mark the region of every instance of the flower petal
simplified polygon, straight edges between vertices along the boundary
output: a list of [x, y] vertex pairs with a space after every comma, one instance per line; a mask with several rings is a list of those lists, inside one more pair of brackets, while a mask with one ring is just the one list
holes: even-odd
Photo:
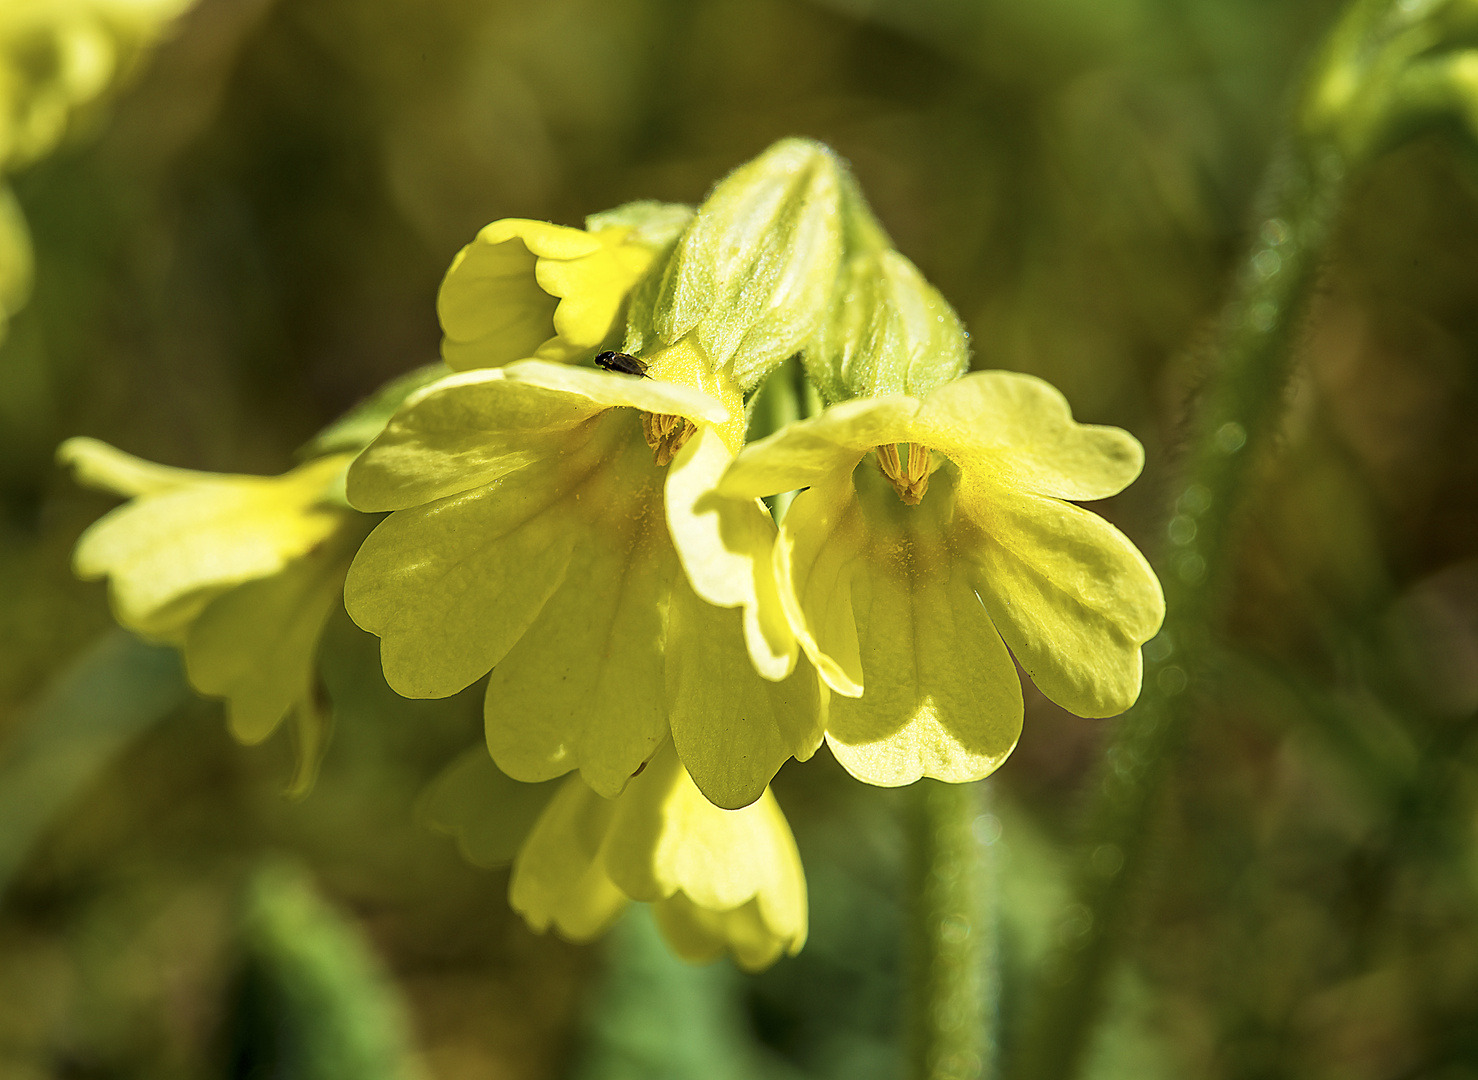
[[455, 258], [438, 293], [437, 310], [445, 335], [442, 353], [448, 365], [456, 370], [498, 366], [522, 357], [533, 356], [555, 334], [554, 319], [559, 300], [540, 287], [535, 275], [539, 258], [572, 259], [600, 250], [600, 241], [583, 230], [523, 219], [507, 219], [489, 224]]
[[863, 693], [863, 672], [851, 594], [851, 582], [858, 560], [864, 557], [865, 525], [860, 518], [849, 468], [822, 477], [794, 500], [782, 523], [775, 547], [775, 568], [782, 603], [800, 645], [828, 686], [839, 694], [855, 698]]
[[703, 795], [718, 806], [731, 809], [747, 806], [762, 796], [770, 780], [789, 757], [808, 759], [820, 743], [824, 724], [824, 692], [810, 663], [804, 663], [781, 683], [761, 678], [740, 646], [740, 613], [716, 607], [701, 600], [683, 580], [677, 581], [670, 604], [666, 659], [667, 714], [677, 752]]
[[541, 259], [536, 267], [536, 278], [540, 289], [562, 299], [553, 316], [553, 325], [559, 337], [573, 352], [596, 348], [608, 337], [632, 288], [651, 265], [656, 254], [652, 248], [639, 244], [623, 243], [631, 229], [617, 228], [594, 233], [600, 244], [597, 250], [573, 260]]
[[992, 619], [1021, 665], [1047, 697], [1080, 717], [1108, 717], [1126, 710], [1139, 695], [1142, 672], [1140, 646], [1158, 632], [1165, 610], [1160, 584], [1143, 556], [1123, 534], [1098, 516], [1067, 503], [978, 483], [961, 485], [953, 548], [976, 565], [975, 584]]
[[758, 897], [768, 923], [804, 927], [806, 899], [803, 872], [789, 825], [774, 798], [767, 790], [757, 802], [740, 810], [722, 810], [708, 801], [690, 780], [671, 745], [667, 743], [617, 802], [602, 849], [602, 860], [611, 879], [632, 899], [657, 901], [681, 891], [700, 907], [718, 911], [728, 911]]
[[525, 784], [510, 779], [496, 767], [482, 741], [449, 764], [429, 785], [416, 804], [416, 819], [424, 826], [456, 838], [459, 852], [471, 865], [497, 870], [511, 864], [535, 823], [563, 784]]
[[744, 639], [755, 668], [768, 680], [784, 679], [794, 668], [799, 648], [780, 601], [771, 555], [777, 530], [764, 504], [752, 499], [729, 499], [718, 495], [712, 490], [733, 457], [717, 430], [707, 426], [694, 435], [669, 466], [665, 490], [666, 515], [671, 536], [693, 590], [706, 601], [724, 608], [742, 607]]
[[570, 458], [543, 460], [485, 486], [420, 507], [398, 511], [381, 523], [362, 545], [349, 571], [345, 587], [345, 605], [356, 624], [382, 638], [381, 657], [386, 681], [404, 697], [446, 697], [473, 683], [509, 652], [560, 586], [583, 527], [568, 496], [568, 472], [592, 466], [602, 447], [594, 438]]
[[556, 451], [571, 429], [607, 408], [580, 394], [555, 392], [535, 384], [506, 377], [507, 368], [463, 372], [441, 380], [410, 397], [371, 445], [352, 463], [346, 489], [351, 506], [370, 512], [411, 508], [484, 485]]
[[1022, 727], [1023, 701], [1019, 677], [1010, 656], [971, 587], [964, 568], [953, 565], [947, 554], [914, 549], [907, 560], [872, 557], [859, 565], [852, 591], [864, 670], [867, 674], [866, 692], [859, 698], [834, 698], [828, 720], [827, 742], [840, 763], [859, 780], [882, 786], [900, 786], [928, 776], [949, 782], [974, 781], [994, 771], [1014, 749]]
[[109, 576], [111, 600], [119, 623], [145, 635], [167, 637], [177, 634], [211, 598], [239, 583], [275, 574], [291, 561], [325, 542], [340, 528], [346, 512], [320, 502], [328, 486], [341, 474], [349, 458], [339, 455], [310, 462], [281, 477], [221, 476], [198, 474], [209, 479], [144, 495], [104, 516], [81, 536], [74, 557], [75, 572], [85, 580]]
[[84, 486], [127, 497], [150, 494], [192, 484], [206, 483], [221, 479], [220, 475], [160, 465], [123, 452], [100, 440], [84, 437], [73, 437], [63, 442], [57, 450], [57, 464], [72, 470], [75, 480]]
[[267, 738], [296, 703], [314, 700], [317, 645], [324, 623], [340, 601], [344, 576], [360, 530], [351, 528], [318, 550], [293, 561], [279, 573], [238, 586], [212, 601], [189, 628], [183, 652], [190, 683], [203, 694], [226, 697], [230, 730], [238, 740], [251, 746]]
[[910, 440], [911, 422], [920, 405], [917, 400], [900, 395], [848, 401], [831, 407], [815, 417], [789, 425], [765, 439], [744, 448], [719, 485], [719, 493], [732, 498], [754, 498], [812, 486], [839, 469], [849, 470], [868, 450], [880, 444]]
[[522, 915], [537, 933], [554, 926], [565, 936], [576, 941], [592, 940], [610, 926], [627, 905], [627, 898], [609, 879], [597, 855], [616, 806], [597, 795], [577, 777], [570, 777], [555, 795], [534, 826], [514, 861], [509, 890], [510, 907]]
[[806, 934], [804, 921], [798, 933], [774, 928], [766, 924], [758, 899], [728, 911], [714, 911], [697, 906], [684, 894], [680, 892], [653, 905], [655, 919], [669, 945], [678, 956], [690, 962], [702, 963], [717, 959], [728, 951], [742, 971], [757, 973], [771, 967], [783, 954], [796, 955], [804, 945]]
[[[663, 471], [653, 464], [646, 444], [623, 424], [627, 417], [614, 416], [603, 422], [620, 436], [608, 441], [599, 466], [577, 492], [568, 492], [560, 508], [566, 532], [574, 537], [563, 582], [493, 674], [487, 690], [486, 733], [495, 762], [513, 778], [537, 782], [579, 767], [587, 783], [602, 795], [615, 796], [667, 735], [663, 659], [668, 598], [681, 570], [666, 531], [662, 508]], [[485, 609], [484, 620], [502, 620], [508, 615], [495, 604]]]
[[965, 470], [992, 475], [1004, 486], [1061, 499], [1096, 500], [1118, 493], [1138, 476], [1145, 460], [1142, 447], [1132, 435], [1118, 428], [1075, 423], [1065, 397], [1047, 382], [1029, 375], [1003, 371], [975, 372], [941, 386], [927, 396], [915, 419], [916, 440], [945, 453]]
[[696, 422], [723, 423], [729, 419], [729, 410], [715, 398], [699, 389], [653, 378], [643, 378], [540, 360], [526, 360], [504, 368], [507, 378], [582, 397], [602, 407], [626, 406], [651, 413], [684, 416]]

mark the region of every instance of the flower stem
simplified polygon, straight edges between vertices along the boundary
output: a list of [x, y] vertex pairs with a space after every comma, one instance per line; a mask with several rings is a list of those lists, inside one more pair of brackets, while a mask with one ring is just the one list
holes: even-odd
[[1075, 901], [1026, 1022], [1012, 1075], [1018, 1080], [1070, 1080], [1081, 1067], [1126, 915], [1128, 889], [1143, 861], [1151, 823], [1196, 701], [1205, 689], [1213, 625], [1226, 584], [1235, 514], [1257, 450], [1275, 424], [1290, 368], [1291, 347], [1314, 284], [1344, 186], [1345, 160], [1331, 145], [1294, 141], [1278, 155], [1266, 175], [1257, 233], [1220, 322], [1205, 389], [1199, 400], [1181, 481], [1174, 490], [1167, 531], [1169, 546], [1159, 563], [1168, 609], [1162, 633], [1145, 648], [1144, 688], [1138, 704], [1120, 720], [1089, 800], [1089, 835], [1075, 874]]
[[[999, 956], [992, 843], [999, 828], [985, 808], [990, 793], [986, 784], [949, 784], [925, 779], [914, 786], [911, 829], [913, 945], [911, 957], [912, 1022], [910, 1054], [913, 1080], [976, 1080], [996, 1075]], [[984, 823], [985, 840], [977, 839], [977, 822]]]

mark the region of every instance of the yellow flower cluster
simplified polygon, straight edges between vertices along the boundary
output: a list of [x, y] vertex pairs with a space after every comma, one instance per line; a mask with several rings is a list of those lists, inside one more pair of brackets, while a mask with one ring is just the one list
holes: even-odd
[[[107, 483], [139, 497], [79, 544], [79, 572], [112, 575], [119, 619], [149, 634], [183, 636], [192, 679], [241, 708], [221, 666], [208, 663], [209, 622], [219, 604], [243, 621], [256, 601], [232, 599], [250, 588], [276, 596], [347, 522], [388, 513], [357, 550], [343, 583], [349, 616], [378, 637], [387, 681], [408, 697], [449, 696], [485, 677], [486, 745], [500, 773], [526, 784], [567, 777], [538, 814], [513, 862], [510, 900], [532, 925], [582, 939], [600, 933], [629, 901], [651, 902], [673, 948], [692, 959], [727, 953], [754, 969], [803, 944], [806, 890], [795, 843], [768, 784], [787, 759], [808, 759], [824, 741], [853, 776], [876, 785], [975, 780], [996, 769], [1016, 745], [1023, 714], [1017, 662], [1048, 697], [1082, 716], [1113, 715], [1139, 694], [1142, 644], [1158, 630], [1164, 601], [1149, 565], [1120, 532], [1072, 501], [1104, 499], [1138, 476], [1143, 451], [1127, 432], [1075, 423], [1062, 396], [1037, 378], [1002, 372], [966, 373], [965, 333], [945, 301], [889, 243], [842, 165], [824, 146], [787, 139], [721, 182], [698, 210], [642, 202], [591, 219], [584, 230], [513, 219], [489, 225], [454, 261], [438, 298], [450, 375], [412, 391], [346, 471], [347, 510], [325, 501], [326, 481], [349, 461], [332, 454], [272, 482], [218, 477], [189, 489]], [[769, 432], [751, 416], [757, 388], [793, 355], [831, 407]], [[440, 826], [467, 838], [477, 776], [464, 761], [439, 788], [456, 808]], [[213, 553], [214, 578], [143, 539], [162, 522]], [[273, 513], [273, 559], [245, 555]], [[225, 506], [260, 520], [215, 535]], [[233, 673], [280, 659], [239, 655]]]

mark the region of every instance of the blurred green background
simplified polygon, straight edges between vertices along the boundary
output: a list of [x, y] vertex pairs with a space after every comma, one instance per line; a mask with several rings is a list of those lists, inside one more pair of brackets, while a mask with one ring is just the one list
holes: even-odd
[[[87, 433], [153, 460], [207, 470], [278, 473], [312, 433], [387, 378], [436, 358], [435, 288], [455, 252], [488, 220], [515, 215], [569, 223], [634, 197], [696, 202], [723, 173], [787, 134], [821, 138], [851, 161], [880, 218], [971, 328], [975, 366], [1032, 371], [1060, 386], [1081, 420], [1125, 426], [1147, 445], [1145, 478], [1100, 508], [1154, 559], [1186, 409], [1299, 73], [1338, 5], [1317, 0], [200, 0], [117, 92], [77, 114], [60, 149], [11, 177], [35, 244], [35, 290], [0, 349], [0, 1078], [375, 1077], [737, 1076], [898, 1077], [899, 793], [860, 788], [826, 757], [785, 768], [776, 785], [808, 866], [813, 937], [803, 954], [756, 978], [669, 963], [639, 917], [598, 950], [531, 935], [506, 908], [506, 872], [477, 871], [412, 818], [417, 794], [481, 730], [477, 690], [440, 703], [400, 701], [379, 679], [374, 642], [341, 615], [330, 625], [323, 666], [339, 721], [317, 790], [300, 804], [283, 799], [292, 756], [284, 737], [250, 750], [230, 742], [217, 704], [186, 695], [170, 656], [112, 635], [103, 588], [71, 579], [70, 546], [111, 501], [79, 490], [51, 464], [61, 439]], [[1241, 532], [1222, 683], [1199, 710], [1167, 801], [1089, 1068], [1095, 1078], [1478, 1079], [1478, 230], [1478, 176], [1471, 147], [1434, 134], [1383, 158], [1353, 185], [1307, 325], [1275, 452], [1262, 463]], [[1062, 876], [1096, 758], [1113, 723], [1067, 716], [1029, 688], [1025, 734], [995, 781], [996, 815], [977, 823], [1003, 871], [1006, 1039], [1042, 952], [1075, 927]]]

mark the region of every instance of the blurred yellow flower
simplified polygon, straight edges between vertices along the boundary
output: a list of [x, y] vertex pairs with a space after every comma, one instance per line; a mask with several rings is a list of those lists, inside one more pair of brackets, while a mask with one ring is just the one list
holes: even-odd
[[652, 902], [659, 926], [676, 953], [689, 960], [707, 961], [728, 951], [744, 970], [757, 971], [801, 950], [807, 934], [807, 903], [804, 873], [789, 825], [769, 789], [745, 809], [725, 810], [714, 806], [694, 785], [668, 742], [617, 799], [603, 799], [577, 777], [569, 778], [540, 816], [514, 862], [509, 901], [538, 932], [553, 926], [571, 940], [589, 940], [605, 930], [630, 900]]
[[504, 219], [485, 226], [474, 241], [457, 254], [438, 294], [438, 312], [444, 332], [443, 358], [453, 370], [498, 367], [523, 357], [567, 361], [592, 353], [616, 332], [630, 293], [691, 217], [689, 207], [657, 203], [635, 203], [591, 218], [588, 230], [523, 219]]
[[318, 691], [315, 663], [317, 643], [327, 617], [338, 603], [349, 561], [370, 520], [343, 505], [340, 490], [351, 453], [315, 459], [279, 477], [226, 475], [171, 468], [144, 461], [91, 438], [74, 438], [61, 445], [57, 456], [83, 484], [130, 498], [130, 502], [104, 516], [81, 536], [74, 555], [75, 572], [84, 579], [108, 578], [112, 610], [121, 625], [146, 637], [182, 647], [189, 681], [202, 693], [225, 698], [230, 730], [244, 744], [261, 742], [290, 714], [294, 719], [300, 766], [290, 790], [301, 795], [310, 787], [327, 734], [328, 714]]
[[[413, 396], [349, 471], [348, 500], [363, 511], [394, 511], [367, 539], [350, 569], [345, 594], [349, 613], [360, 626], [382, 637], [382, 666], [391, 686], [407, 697], [438, 697], [456, 693], [491, 670], [485, 705], [487, 743], [499, 767], [519, 781], [538, 782], [578, 769], [597, 794], [614, 798], [668, 738], [669, 726], [701, 723], [714, 733], [701, 764], [686, 761], [703, 791], [722, 806], [739, 807], [754, 801], [787, 756], [808, 757], [820, 742], [821, 689], [809, 664], [781, 683], [761, 679], [743, 652], [742, 615], [700, 601], [685, 579], [667, 527], [665, 490], [708, 438], [735, 450], [745, 421], [737, 388], [715, 375], [698, 347], [686, 341], [648, 358], [650, 379], [534, 360], [450, 376]], [[763, 767], [735, 768], [722, 748], [724, 731], [767, 730], [780, 748]]]
[[1022, 694], [1012, 655], [1047, 697], [1080, 716], [1107, 716], [1123, 711], [1138, 697], [1142, 673], [1140, 646], [1158, 631], [1165, 607], [1158, 580], [1138, 550], [1112, 525], [1064, 500], [1096, 500], [1117, 493], [1139, 474], [1144, 456], [1138, 441], [1121, 429], [1077, 424], [1061, 394], [1038, 378], [1006, 372], [978, 372], [943, 385], [922, 399], [898, 395], [848, 401], [744, 449], [719, 484], [720, 494], [742, 499], [802, 489], [783, 520], [773, 552], [781, 599], [802, 646], [833, 691], [825, 737], [840, 762], [861, 780], [891, 787], [929, 776], [959, 783], [993, 772], [1016, 745], [1022, 718]]

